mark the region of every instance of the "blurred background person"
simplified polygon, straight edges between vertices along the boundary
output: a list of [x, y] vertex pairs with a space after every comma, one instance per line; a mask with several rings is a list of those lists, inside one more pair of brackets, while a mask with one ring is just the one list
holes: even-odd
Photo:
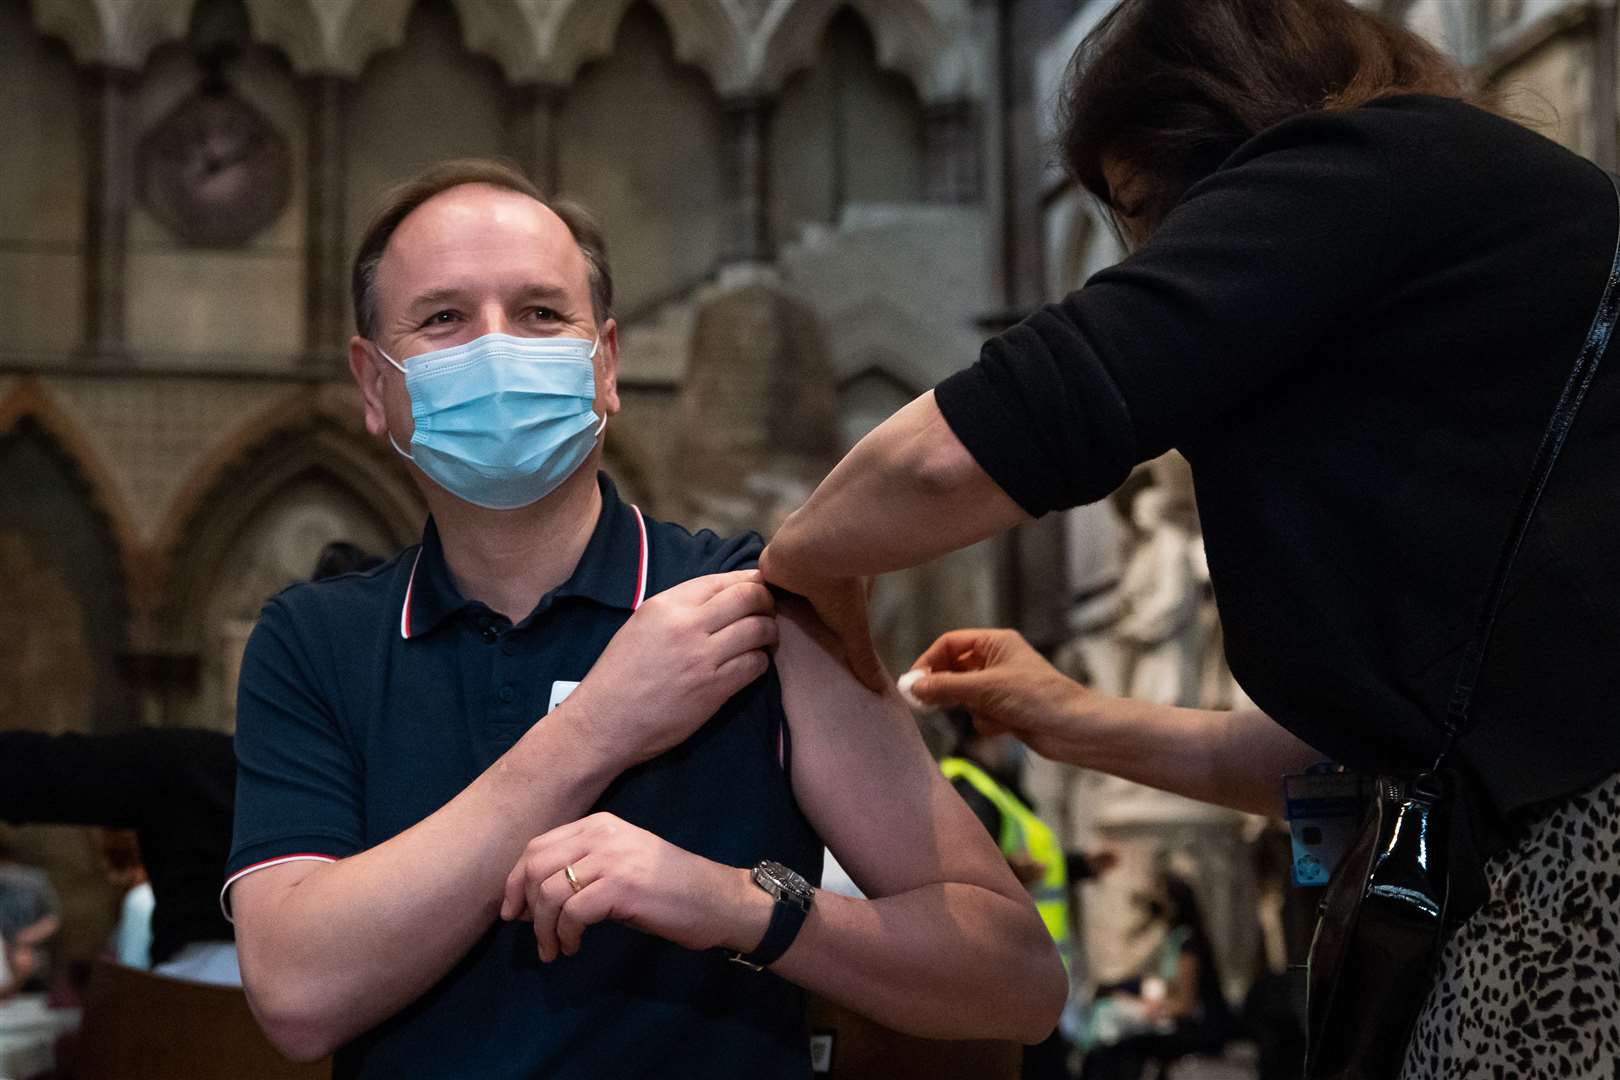
[[129, 967], [145, 969], [151, 968], [152, 918], [155, 907], [155, 895], [141, 859], [138, 837], [132, 829], [95, 828], [92, 832], [110, 883], [122, 891], [118, 919], [110, 940], [110, 949], [117, 962]]
[[1175, 1060], [1190, 1054], [1217, 1054], [1234, 1031], [1233, 1017], [1225, 997], [1214, 952], [1191, 883], [1161, 864], [1149, 890], [1132, 897], [1141, 917], [1131, 936], [1154, 941], [1147, 966], [1131, 979], [1098, 987], [1090, 1010], [1081, 1080], [1138, 1080], [1149, 1062], [1158, 1062], [1161, 1077]]
[[0, 863], [0, 959], [0, 999], [13, 995], [44, 974], [47, 958], [43, 948], [60, 927], [59, 902], [55, 891], [46, 875], [38, 869], [14, 863]]

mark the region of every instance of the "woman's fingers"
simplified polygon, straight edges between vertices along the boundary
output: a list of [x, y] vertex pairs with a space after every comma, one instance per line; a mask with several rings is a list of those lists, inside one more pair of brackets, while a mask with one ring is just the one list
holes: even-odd
[[797, 586], [799, 593], [812, 607], [818, 620], [830, 633], [850, 670], [863, 685], [880, 694], [889, 691], [891, 679], [876, 651], [870, 632], [867, 603], [871, 582], [861, 578], [824, 578]]
[[972, 713], [981, 730], [988, 734], [1009, 731], [1025, 739], [1061, 731], [1071, 720], [1087, 692], [1084, 687], [1061, 674], [1016, 632], [1005, 630], [963, 630], [945, 634], [921, 657], [915, 670], [930, 669], [910, 685], [911, 694], [924, 703], [943, 708], [960, 706]]
[[864, 608], [858, 620], [843, 628], [835, 628], [842, 644], [846, 662], [859, 682], [875, 692], [882, 693], [886, 692], [891, 680], [888, 672], [877, 652], [871, 636]]
[[967, 672], [937, 671], [924, 675], [911, 685], [911, 694], [926, 704], [939, 708], [963, 707], [974, 713], [981, 708], [999, 680], [988, 676], [987, 672]]
[[983, 666], [991, 653], [991, 646], [996, 636], [1012, 632], [990, 629], [970, 628], [950, 631], [940, 636], [912, 665], [913, 669], [926, 668], [933, 672], [971, 670]]

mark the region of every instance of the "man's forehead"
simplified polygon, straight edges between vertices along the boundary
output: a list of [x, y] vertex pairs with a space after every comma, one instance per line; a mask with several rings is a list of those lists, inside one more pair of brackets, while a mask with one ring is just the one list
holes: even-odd
[[384, 249], [378, 269], [380, 287], [385, 278], [416, 280], [456, 266], [462, 277], [469, 266], [508, 270], [513, 260], [533, 267], [534, 271], [570, 283], [585, 273], [585, 261], [567, 225], [546, 205], [523, 193], [485, 184], [465, 184], [431, 196], [402, 220]]

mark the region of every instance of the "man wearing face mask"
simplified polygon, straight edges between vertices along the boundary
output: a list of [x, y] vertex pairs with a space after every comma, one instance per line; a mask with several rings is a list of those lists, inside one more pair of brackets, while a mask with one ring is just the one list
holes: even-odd
[[[1041, 1040], [1063, 1004], [1063, 970], [1028, 898], [976, 821], [935, 770], [902, 703], [856, 684], [808, 610], [784, 601], [779, 619], [754, 567], [760, 540], [688, 533], [623, 502], [598, 468], [609, 418], [620, 409], [610, 273], [600, 236], [578, 210], [546, 202], [521, 174], [490, 162], [447, 162], [391, 193], [363, 239], [353, 272], [357, 328], [349, 353], [370, 432], [405, 456], [432, 512], [421, 543], [377, 569], [287, 590], [267, 604], [245, 654], [238, 694], [238, 812], [225, 898], [234, 910], [245, 988], [266, 1033], [291, 1057], [336, 1056], [335, 1076], [790, 1077], [809, 1072], [801, 986], [918, 1035]], [[824, 841], [873, 900], [851, 900], [814, 889]], [[987, 995], [985, 972], [1005, 974]]]

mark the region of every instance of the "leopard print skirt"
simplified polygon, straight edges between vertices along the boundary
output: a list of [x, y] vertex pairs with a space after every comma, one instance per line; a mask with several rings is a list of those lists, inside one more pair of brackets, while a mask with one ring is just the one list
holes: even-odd
[[1558, 1077], [1588, 1080], [1620, 1078], [1620, 834], [1620, 774], [1616, 775], [1545, 812], [1516, 846], [1488, 863], [1489, 901], [1459, 928], [1443, 949], [1437, 981], [1419, 1017], [1401, 1074], [1401, 1080]]

